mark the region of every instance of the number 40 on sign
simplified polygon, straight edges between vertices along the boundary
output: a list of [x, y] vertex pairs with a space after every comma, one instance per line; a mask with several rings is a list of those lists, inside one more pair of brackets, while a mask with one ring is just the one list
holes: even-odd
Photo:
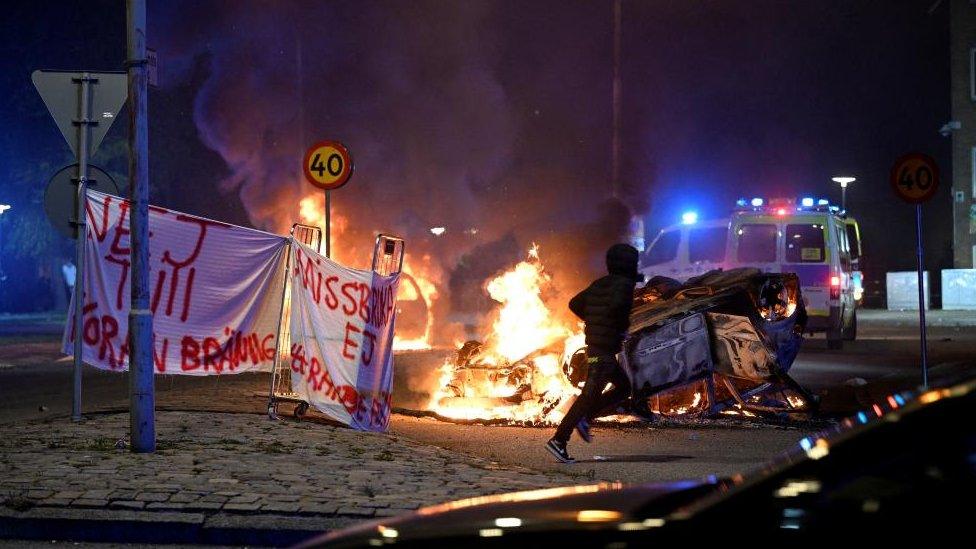
[[353, 169], [353, 164], [349, 153], [345, 146], [335, 141], [322, 141], [314, 145], [307, 150], [303, 163], [306, 179], [314, 186], [327, 190], [333, 190], [343, 186], [351, 177]]
[[919, 153], [911, 153], [903, 156], [897, 160], [892, 169], [890, 177], [890, 182], [894, 191], [902, 200], [914, 204], [919, 204], [927, 201], [933, 197], [938, 190], [939, 178], [938, 166], [930, 156]]

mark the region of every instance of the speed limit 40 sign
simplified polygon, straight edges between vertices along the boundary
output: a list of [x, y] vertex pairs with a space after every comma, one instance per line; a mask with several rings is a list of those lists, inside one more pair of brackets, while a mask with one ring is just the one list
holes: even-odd
[[927, 386], [928, 381], [926, 324], [925, 318], [924, 277], [924, 242], [922, 234], [922, 204], [932, 198], [938, 190], [939, 182], [939, 171], [936, 163], [930, 156], [920, 153], [909, 153], [899, 158], [892, 167], [890, 175], [890, 183], [894, 191], [902, 200], [915, 205], [916, 223], [916, 245], [918, 303], [920, 334], [920, 344], [923, 386]]
[[309, 148], [304, 157], [303, 167], [306, 178], [312, 185], [327, 190], [334, 190], [344, 185], [352, 175], [353, 167], [351, 156], [344, 145], [336, 141], [322, 141]]
[[899, 158], [893, 166], [890, 175], [890, 184], [897, 195], [904, 201], [914, 204], [920, 204], [927, 201], [935, 195], [939, 185], [939, 171], [935, 162], [930, 156], [920, 153], [909, 153]]

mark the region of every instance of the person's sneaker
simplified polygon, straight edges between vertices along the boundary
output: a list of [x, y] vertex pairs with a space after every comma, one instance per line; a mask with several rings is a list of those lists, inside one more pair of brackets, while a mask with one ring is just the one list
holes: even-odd
[[576, 430], [580, 436], [585, 442], [590, 443], [592, 440], [592, 436], [590, 432], [590, 427], [587, 419], [584, 418], [579, 421], [576, 426]]
[[574, 463], [575, 461], [568, 453], [565, 442], [561, 442], [555, 439], [550, 439], [546, 445], [546, 449], [559, 461], [563, 463]]

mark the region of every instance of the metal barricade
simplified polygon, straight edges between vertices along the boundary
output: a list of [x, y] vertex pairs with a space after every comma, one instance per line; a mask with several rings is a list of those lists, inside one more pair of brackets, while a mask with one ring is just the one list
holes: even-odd
[[[291, 382], [290, 353], [291, 344], [290, 337], [290, 286], [291, 252], [289, 251], [286, 267], [286, 273], [282, 297], [277, 341], [279, 342], [272, 371], [268, 405], [268, 416], [272, 419], [278, 419], [278, 403], [283, 402], [298, 403], [293, 413], [296, 418], [302, 417], [308, 410], [309, 404], [294, 391]], [[391, 235], [379, 234], [375, 242], [371, 270], [383, 276], [388, 276], [402, 272], [406, 242], [401, 238]], [[295, 240], [314, 248], [321, 254], [322, 233], [321, 228], [295, 223], [290, 231]]]
[[[294, 413], [295, 417], [301, 417], [307, 412], [309, 405], [293, 389], [291, 384], [290, 365], [289, 357], [291, 345], [290, 338], [290, 287], [291, 251], [289, 250], [287, 258], [277, 337], [278, 345], [272, 372], [268, 406], [268, 416], [273, 419], [277, 419], [278, 406], [279, 402], [292, 402], [297, 403]], [[321, 252], [322, 231], [319, 227], [295, 223], [290, 232], [294, 239], [304, 244], [314, 248], [317, 252]]]
[[383, 276], [387, 276], [399, 273], [402, 271], [405, 249], [405, 241], [401, 238], [394, 236], [380, 233], [377, 237], [375, 242], [373, 258], [371, 270]]

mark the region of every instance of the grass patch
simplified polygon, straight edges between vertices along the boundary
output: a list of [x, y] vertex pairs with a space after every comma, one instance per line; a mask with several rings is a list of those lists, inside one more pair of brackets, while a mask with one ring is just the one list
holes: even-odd
[[261, 441], [255, 444], [255, 449], [260, 452], [268, 454], [282, 454], [289, 453], [288, 448], [278, 441], [269, 442]]
[[217, 444], [224, 445], [242, 445], [245, 443], [240, 440], [229, 438], [223, 438], [216, 441]]
[[99, 437], [92, 439], [86, 440], [72, 448], [78, 450], [85, 450], [101, 452], [112, 452], [116, 451], [116, 444], [117, 440], [110, 437]]
[[394, 461], [395, 457], [393, 453], [387, 450], [383, 450], [374, 456], [374, 459], [378, 461]]
[[590, 469], [584, 472], [579, 472], [569, 471], [565, 473], [574, 478], [584, 478], [590, 480], [594, 480], [596, 477], [596, 473], [595, 469]]
[[34, 507], [35, 505], [33, 501], [22, 497], [14, 496], [3, 501], [2, 506], [18, 512], [26, 511]]

